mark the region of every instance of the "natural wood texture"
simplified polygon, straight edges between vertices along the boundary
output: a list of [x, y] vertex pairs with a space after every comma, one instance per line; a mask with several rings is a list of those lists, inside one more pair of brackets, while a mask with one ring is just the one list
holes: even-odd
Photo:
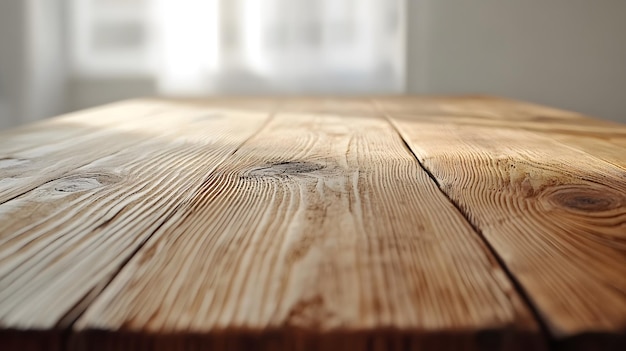
[[592, 119], [576, 113], [518, 101], [486, 97], [470, 97], [466, 98], [395, 98], [377, 99], [377, 103], [386, 111], [397, 117], [412, 119], [418, 115], [420, 120], [433, 122], [489, 128], [518, 130], [523, 129], [547, 136], [568, 146], [583, 151], [612, 163], [617, 166], [626, 169], [626, 126], [611, 122]]
[[[382, 118], [353, 118], [347, 110], [341, 116], [317, 112], [281, 112], [269, 124], [208, 176], [194, 196], [132, 259], [74, 327], [79, 336], [73, 345], [84, 350], [115, 350], [132, 345], [139, 350], [165, 344], [172, 350], [181, 350], [204, 344], [214, 350], [247, 350], [253, 345], [257, 349], [362, 350], [392, 345], [394, 349], [507, 349], [541, 348], [541, 337], [535, 323], [501, 270], [474, 231], [420, 167], [391, 126]], [[281, 111], [333, 111], [335, 104], [316, 101], [287, 104]], [[360, 102], [371, 114], [371, 104]]]
[[[7, 131], [0, 133], [0, 204], [27, 192], [45, 183], [61, 177], [65, 173], [99, 158], [104, 157], [137, 143], [146, 137], [145, 123], [167, 107], [163, 103], [143, 101], [135, 101], [129, 103], [115, 104], [78, 114], [72, 114], [21, 128], [16, 131]], [[131, 138], [125, 133], [144, 131]]]
[[[571, 339], [594, 342], [606, 346], [625, 347], [626, 319], [626, 160], [626, 148], [618, 148], [626, 129], [617, 125], [607, 127], [582, 117], [562, 115], [562, 121], [549, 123], [529, 122], [524, 118], [533, 113], [531, 105], [510, 103], [510, 119], [502, 101], [469, 101], [476, 109], [495, 113], [489, 117], [475, 117], [468, 108], [466, 117], [461, 106], [456, 116], [441, 114], [441, 105], [422, 102], [381, 100], [377, 103], [387, 112], [413, 151], [443, 190], [490, 243], [527, 294], [557, 341]], [[614, 152], [602, 152], [599, 157], [592, 155], [598, 146], [590, 141], [598, 135], [606, 136], [599, 145], [610, 141]], [[586, 142], [578, 144], [575, 139], [554, 136], [576, 130]], [[582, 125], [590, 126], [588, 134], [583, 134]], [[421, 106], [411, 113], [410, 104]], [[534, 132], [523, 131], [518, 125], [523, 125]], [[397, 106], [406, 108], [401, 113]]]
[[[44, 161], [32, 161], [59, 165], [62, 170], [51, 175], [27, 173], [32, 189], [0, 206], [0, 326], [19, 331], [40, 330], [44, 331], [66, 326], [76, 318], [138, 247], [185, 203], [201, 184], [205, 176], [262, 126], [269, 114], [265, 106], [258, 112], [183, 104], [169, 104], [169, 110], [157, 115], [143, 116], [147, 109], [135, 110], [136, 103], [130, 103], [126, 112], [136, 116], [145, 127], [140, 130], [125, 126], [137, 124], [132, 119], [117, 126], [102, 126], [101, 135], [111, 134], [125, 146], [133, 140], [134, 146], [100, 150], [107, 155], [84, 164], [85, 159], [82, 155], [97, 155], [99, 147], [76, 135], [74, 146], [69, 139], [59, 151], [61, 158]], [[21, 164], [16, 164], [3, 171], [0, 175], [17, 173]], [[4, 332], [0, 337], [19, 338]], [[159, 107], [161, 103], [138, 102]], [[52, 129], [61, 121], [50, 121]], [[55, 177], [41, 185], [41, 179]], [[81, 155], [76, 158], [66, 155]]]
[[595, 120], [573, 113], [521, 102], [485, 97], [443, 98], [390, 97], [347, 99], [279, 99], [243, 98], [200, 100], [145, 99], [123, 102], [0, 133], [0, 350], [484, 350], [538, 349], [591, 350], [626, 350], [626, 126]]

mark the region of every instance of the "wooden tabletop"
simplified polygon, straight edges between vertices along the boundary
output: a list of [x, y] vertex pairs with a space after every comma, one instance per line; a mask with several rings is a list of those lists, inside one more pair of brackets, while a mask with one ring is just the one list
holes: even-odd
[[626, 350], [626, 127], [539, 105], [486, 97], [444, 98], [391, 97], [350, 99], [331, 98], [174, 100], [145, 99], [122, 102], [57, 118], [0, 133], [0, 350], [548, 350]]

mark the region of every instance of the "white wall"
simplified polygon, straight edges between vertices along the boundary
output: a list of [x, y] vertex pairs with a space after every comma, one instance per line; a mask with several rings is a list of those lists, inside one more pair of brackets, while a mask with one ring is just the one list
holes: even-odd
[[67, 106], [70, 111], [80, 110], [121, 100], [132, 98], [152, 96], [158, 95], [155, 79], [148, 77], [138, 77], [116, 78], [90, 78], [70, 77], [67, 84], [68, 90]]
[[22, 100], [22, 93], [25, 89], [23, 82], [23, 78], [25, 69], [23, 61], [23, 54], [25, 50], [26, 35], [23, 23], [26, 16], [26, 7], [24, 2], [20, 1], [0, 1], [0, 118], [0, 129], [9, 127], [18, 124], [18, 117], [22, 112], [22, 108], [24, 104]]
[[28, 0], [27, 34], [29, 38], [26, 55], [28, 93], [28, 101], [23, 119], [32, 121], [64, 113], [66, 108], [66, 75], [68, 67], [64, 22], [63, 0]]
[[65, 66], [62, 6], [63, 0], [0, 0], [0, 129], [60, 114], [65, 111]]
[[408, 59], [409, 67], [408, 88], [409, 92], [441, 94], [472, 93], [496, 94], [560, 107], [603, 118], [626, 122], [626, 0], [408, 0], [410, 5], [409, 16], [409, 46]]

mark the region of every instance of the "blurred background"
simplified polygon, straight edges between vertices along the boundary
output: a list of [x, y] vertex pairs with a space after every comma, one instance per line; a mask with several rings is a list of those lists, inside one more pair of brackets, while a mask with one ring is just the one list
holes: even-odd
[[242, 0], [0, 0], [0, 128], [6, 128], [60, 114], [127, 98], [146, 96], [174, 96], [314, 94], [355, 95], [364, 94], [492, 94], [532, 101], [626, 123], [626, 0]]

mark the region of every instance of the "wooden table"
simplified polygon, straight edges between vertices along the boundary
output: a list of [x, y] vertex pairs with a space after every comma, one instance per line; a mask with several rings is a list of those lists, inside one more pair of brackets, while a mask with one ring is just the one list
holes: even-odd
[[392, 97], [351, 99], [295, 99], [132, 100], [53, 119], [0, 133], [0, 350], [544, 350], [626, 350], [626, 126], [594, 120], [572, 113], [521, 102], [483, 97], [449, 98]]

